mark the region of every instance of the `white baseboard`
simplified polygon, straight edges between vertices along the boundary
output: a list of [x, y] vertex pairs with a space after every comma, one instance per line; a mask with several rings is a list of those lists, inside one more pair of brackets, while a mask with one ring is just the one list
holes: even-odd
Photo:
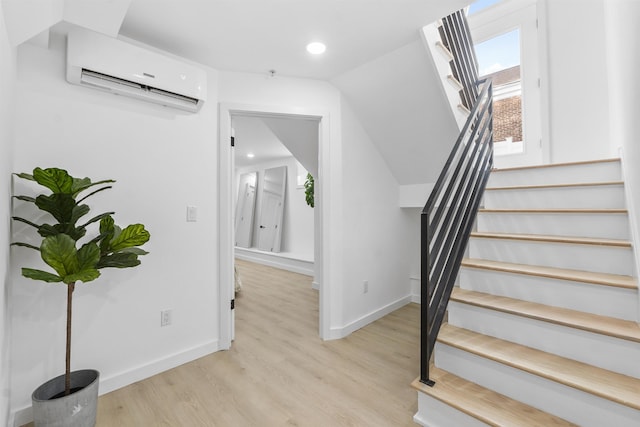
[[372, 312], [353, 321], [342, 327], [332, 328], [330, 330], [330, 334], [328, 339], [340, 339], [349, 335], [359, 329], [379, 319], [411, 302], [411, 296], [406, 296], [396, 301], [386, 305]]
[[[220, 350], [217, 340], [196, 346], [174, 354], [167, 356], [137, 367], [132, 368], [126, 371], [108, 376], [103, 377], [101, 376], [99, 388], [99, 396], [150, 377]], [[10, 426], [18, 427], [33, 421], [32, 406], [27, 406], [11, 412], [9, 423]]]
[[320, 284], [318, 282], [314, 281], [312, 283], [312, 289], [317, 290], [321, 289], [320, 288]]
[[416, 277], [410, 277], [411, 288], [411, 302], [419, 304], [421, 303], [421, 279]]
[[235, 247], [235, 257], [239, 259], [257, 263], [309, 276], [314, 276], [314, 262], [307, 260], [297, 259], [278, 254]]

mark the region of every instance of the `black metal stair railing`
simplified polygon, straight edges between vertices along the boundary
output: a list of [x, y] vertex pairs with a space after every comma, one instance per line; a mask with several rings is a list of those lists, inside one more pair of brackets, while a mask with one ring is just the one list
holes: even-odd
[[429, 385], [435, 384], [429, 377], [429, 366], [437, 338], [458, 273], [493, 162], [492, 80], [477, 81], [477, 66], [465, 16], [462, 11], [455, 14], [443, 19], [442, 33], [449, 35], [448, 47], [454, 55], [452, 67], [462, 78], [464, 89], [461, 94], [464, 104], [469, 101], [470, 114], [421, 214], [421, 367], [420, 381]]

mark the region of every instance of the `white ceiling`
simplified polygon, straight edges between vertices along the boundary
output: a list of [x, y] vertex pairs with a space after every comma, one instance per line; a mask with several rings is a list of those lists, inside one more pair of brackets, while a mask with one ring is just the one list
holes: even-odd
[[[291, 157], [292, 155], [279, 139], [265, 123], [261, 118], [257, 117], [234, 116], [232, 119], [232, 126], [234, 130], [235, 152], [235, 163], [236, 167], [245, 167], [279, 159]], [[246, 157], [250, 152], [256, 157], [250, 158]]]
[[[267, 73], [273, 69], [280, 75], [324, 79], [330, 79], [418, 39], [418, 29], [470, 2], [470, 0], [132, 0], [119, 34], [221, 70]], [[327, 46], [327, 52], [320, 57], [306, 53], [305, 46], [310, 41], [323, 41]]]

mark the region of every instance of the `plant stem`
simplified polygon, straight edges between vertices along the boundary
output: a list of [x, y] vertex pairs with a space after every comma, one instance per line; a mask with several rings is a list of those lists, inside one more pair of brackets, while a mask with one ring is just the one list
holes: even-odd
[[66, 334], [66, 358], [65, 381], [65, 396], [69, 395], [71, 390], [71, 377], [70, 379], [71, 371], [71, 331], [72, 309], [72, 296], [75, 286], [75, 282], [67, 284], [67, 311]]

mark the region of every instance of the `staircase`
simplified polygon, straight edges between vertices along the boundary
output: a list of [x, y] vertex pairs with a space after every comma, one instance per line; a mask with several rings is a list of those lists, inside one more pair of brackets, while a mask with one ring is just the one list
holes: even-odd
[[638, 324], [639, 300], [629, 228], [619, 159], [492, 171], [484, 196], [484, 208], [478, 212], [477, 231], [472, 233], [459, 276], [459, 286], [453, 289], [448, 307], [448, 322], [443, 325], [438, 336], [430, 376], [436, 385], [430, 387], [416, 380], [419, 408], [414, 418], [418, 424], [431, 427], [502, 426], [640, 426], [640, 328]]

